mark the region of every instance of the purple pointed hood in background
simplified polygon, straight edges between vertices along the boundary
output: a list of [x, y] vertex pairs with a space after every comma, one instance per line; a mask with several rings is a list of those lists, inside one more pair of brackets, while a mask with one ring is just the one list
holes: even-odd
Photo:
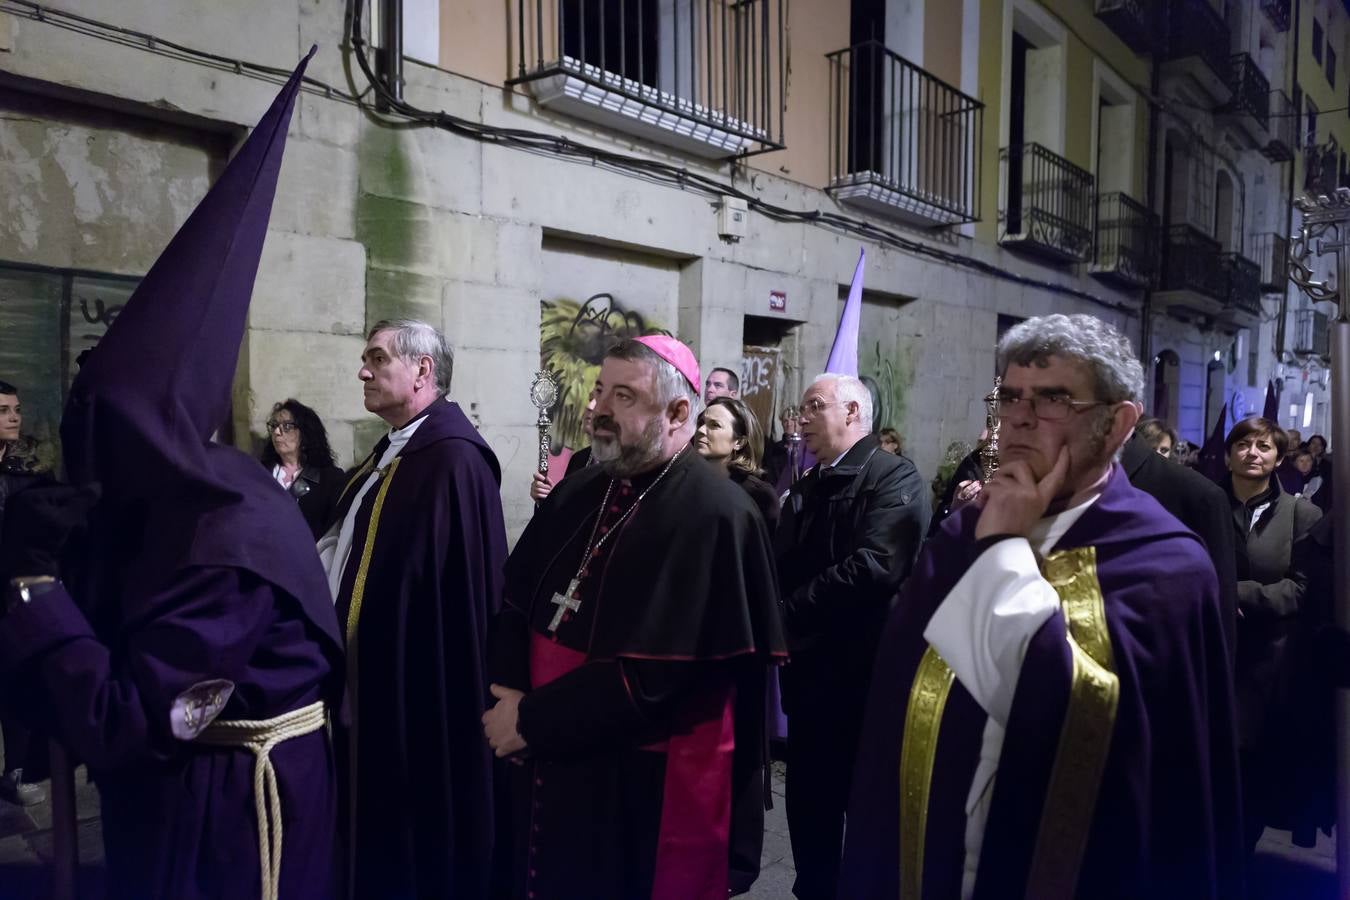
[[1212, 432], [1198, 454], [1197, 467], [1198, 471], [1216, 483], [1222, 483], [1228, 473], [1226, 460], [1227, 454], [1225, 443], [1227, 433], [1226, 426], [1228, 411], [1228, 406], [1225, 404]]
[[1274, 422], [1279, 423], [1279, 409], [1278, 394], [1274, 380], [1268, 380], [1268, 383], [1263, 406], [1262, 416]]
[[311, 538], [291, 496], [280, 490], [256, 459], [210, 440], [229, 415], [231, 389], [295, 100], [313, 47], [210, 190], [161, 254], [98, 345], [88, 355], [72, 385], [61, 428], [66, 472], [75, 483], [100, 483], [104, 498], [94, 518], [94, 547], [122, 535], [106, 534], [129, 509], [146, 524], [137, 555], [137, 578], [164, 577], [187, 565], [228, 566], [250, 571], [310, 605], [309, 594], [327, 605], [310, 616], [336, 641], [336, 624]]

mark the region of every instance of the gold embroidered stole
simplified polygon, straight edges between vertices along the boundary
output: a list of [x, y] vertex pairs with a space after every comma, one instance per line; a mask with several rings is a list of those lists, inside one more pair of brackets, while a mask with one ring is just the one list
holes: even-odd
[[941, 722], [955, 674], [930, 645], [921, 658], [910, 694], [902, 743], [900, 767], [900, 900], [921, 900], [922, 882], [925, 838], [930, 789]]
[[[1059, 596], [1073, 662], [1070, 694], [1041, 818], [1026, 891], [1027, 898], [1073, 897], [1112, 737], [1119, 694], [1101, 588], [1097, 578], [1095, 547], [1083, 547], [1051, 554], [1042, 561], [1041, 572]], [[900, 900], [922, 900], [924, 845], [933, 770], [943, 712], [954, 678], [953, 672], [930, 645], [921, 658], [909, 696], [900, 760], [899, 851]]]
[[1041, 571], [1060, 596], [1073, 663], [1070, 695], [1042, 813], [1027, 885], [1027, 898], [1074, 897], [1113, 734], [1120, 692], [1119, 678], [1114, 671], [1112, 649], [1097, 570], [1095, 548], [1090, 546], [1050, 554], [1044, 561]]
[[[403, 457], [395, 457], [384, 471], [379, 484], [366, 532], [353, 585], [345, 627], [348, 694], [351, 725], [349, 731], [349, 769], [350, 837], [352, 850], [356, 845], [356, 831], [355, 826], [357, 801], [358, 743], [357, 739], [359, 706], [358, 673], [359, 618], [383, 506], [395, 473]], [[349, 865], [349, 877], [354, 877], [354, 863], [355, 855], [353, 851]], [[359, 471], [349, 486], [362, 475]]]

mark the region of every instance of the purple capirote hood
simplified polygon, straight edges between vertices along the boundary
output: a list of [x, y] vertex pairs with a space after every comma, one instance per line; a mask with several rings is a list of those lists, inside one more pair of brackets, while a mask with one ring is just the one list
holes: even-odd
[[[211, 436], [228, 417], [231, 389], [282, 160], [289, 124], [304, 72], [316, 49], [312, 47], [220, 176], [153, 265], [99, 344], [91, 351], [72, 385], [61, 428], [66, 471], [74, 482], [102, 485], [104, 513], [94, 521], [113, 521], [108, 509], [145, 509], [146, 526], [138, 577], [159, 578], [187, 565], [225, 565], [249, 570], [303, 600], [315, 590], [327, 604], [325, 583], [309, 535], [292, 499], [277, 488], [257, 461], [233, 448], [211, 442]], [[319, 625], [336, 636], [330, 605], [326, 618], [320, 612]]]

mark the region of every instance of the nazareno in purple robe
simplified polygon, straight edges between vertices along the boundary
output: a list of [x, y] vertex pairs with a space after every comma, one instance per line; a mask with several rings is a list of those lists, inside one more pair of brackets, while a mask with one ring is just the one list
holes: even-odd
[[[1234, 711], [1214, 570], [1201, 542], [1147, 495], [1131, 487], [1121, 467], [1115, 465], [1103, 494], [1057, 543], [1055, 551], [1094, 546], [1110, 644], [1121, 690], [1074, 895], [1083, 898], [1229, 898], [1241, 896], [1242, 859]], [[918, 569], [903, 588], [884, 633], [869, 700], [849, 812], [845, 855], [838, 896], [855, 900], [900, 897], [900, 842], [901, 750], [910, 691], [927, 644], [922, 634], [935, 609], [974, 561], [976, 508], [953, 515], [921, 555]], [[1032, 636], [1018, 682], [994, 786], [974, 887], [975, 898], [1028, 897], [1027, 885], [1055, 754], [1068, 701], [1072, 667], [1063, 613], [1057, 612]], [[958, 680], [953, 684], [939, 728], [924, 834], [922, 897], [953, 898], [961, 896], [967, 801], [987, 717]]]
[[[344, 572], [336, 608], [348, 642], [349, 690], [353, 728], [336, 741], [350, 795], [347, 832], [353, 869], [352, 896], [363, 898], [478, 898], [486, 895], [493, 840], [492, 754], [482, 734], [481, 717], [487, 707], [486, 628], [500, 601], [506, 543], [497, 458], [457, 404], [441, 400], [429, 405], [422, 423], [376, 485], [366, 493], [356, 517], [353, 548]], [[343, 519], [377, 457], [374, 452], [356, 471], [339, 501], [335, 519]]]
[[[128, 898], [257, 898], [261, 887], [252, 751], [208, 746], [193, 740], [208, 720], [267, 719], [325, 700], [331, 710], [342, 699], [341, 643], [324, 576], [307, 527], [294, 503], [248, 455], [210, 441], [213, 431], [228, 418], [231, 385], [289, 123], [307, 59], [302, 62], [258, 125], [133, 294], [74, 382], [61, 427], [66, 471], [76, 484], [101, 484], [102, 496], [61, 569], [67, 587], [43, 594], [0, 620], [0, 689], [87, 764], [100, 789], [110, 894]], [[272, 750], [285, 826], [280, 875], [281, 898], [329, 897], [335, 894], [336, 783], [334, 761], [322, 728]]]

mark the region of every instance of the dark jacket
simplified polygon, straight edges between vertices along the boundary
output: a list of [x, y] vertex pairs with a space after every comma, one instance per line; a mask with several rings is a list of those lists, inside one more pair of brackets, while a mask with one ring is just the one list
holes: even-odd
[[909, 458], [881, 451], [875, 434], [859, 440], [833, 468], [820, 463], [791, 487], [774, 540], [785, 625], [788, 633], [794, 677], [785, 677], [785, 706], [793, 705], [789, 683], [812, 677], [817, 688], [825, 688], [824, 680], [865, 691], [878, 640], [895, 594], [914, 564], [929, 521], [928, 487]]
[[1220, 602], [1229, 659], [1232, 666], [1236, 654], [1238, 592], [1237, 579], [1240, 559], [1246, 559], [1245, 541], [1241, 541], [1233, 528], [1228, 497], [1222, 488], [1195, 471], [1161, 457], [1141, 439], [1133, 438], [1122, 448], [1121, 463], [1132, 485], [1150, 495], [1203, 541], [1214, 564], [1219, 583]]
[[780, 519], [781, 508], [778, 495], [770, 484], [761, 478], [735, 468], [729, 470], [730, 479], [745, 490], [757, 507], [767, 526], [770, 537], [775, 533]]
[[297, 501], [300, 510], [316, 541], [324, 534], [346, 481], [346, 473], [336, 466], [304, 466], [287, 490]]
[[1307, 500], [1284, 493], [1277, 478], [1270, 478], [1270, 489], [1244, 503], [1233, 496], [1231, 476], [1224, 483], [1229, 496], [1233, 527], [1247, 550], [1246, 572], [1239, 571], [1238, 596], [1240, 614], [1236, 671], [1236, 690], [1242, 746], [1249, 750], [1258, 747], [1265, 737], [1276, 686], [1283, 677], [1290, 636], [1296, 629], [1307, 585], [1307, 574], [1297, 566], [1293, 547], [1321, 517], [1320, 511]]
[[961, 461], [947, 482], [933, 512], [927, 536], [932, 537], [936, 534], [942, 522], [951, 514], [956, 492], [963, 482], [982, 479], [981, 448], [976, 448]]

